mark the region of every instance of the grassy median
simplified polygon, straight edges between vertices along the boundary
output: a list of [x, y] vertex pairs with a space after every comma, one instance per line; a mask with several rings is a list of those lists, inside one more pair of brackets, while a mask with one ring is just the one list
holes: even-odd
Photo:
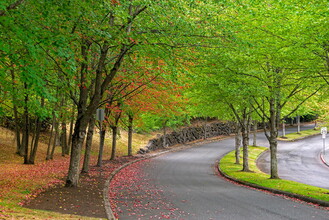
[[287, 134], [283, 137], [278, 137], [278, 140], [285, 141], [293, 141], [316, 135], [320, 135], [320, 128], [316, 128], [318, 129], [311, 129], [300, 131], [299, 133], [297, 132]]
[[235, 151], [231, 152], [222, 158], [219, 163], [220, 170], [227, 175], [241, 181], [252, 183], [261, 186], [269, 188], [288, 192], [320, 200], [325, 201], [329, 201], [329, 190], [296, 182], [288, 180], [278, 179], [269, 179], [270, 175], [264, 173], [259, 170], [256, 165], [256, 160], [261, 153], [268, 149], [264, 147], [255, 147], [249, 146], [249, 161], [250, 169], [254, 172], [242, 172], [242, 164], [235, 164]]

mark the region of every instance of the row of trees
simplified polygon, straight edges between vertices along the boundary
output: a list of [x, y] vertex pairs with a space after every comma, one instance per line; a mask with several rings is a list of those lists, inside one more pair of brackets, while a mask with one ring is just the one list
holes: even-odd
[[297, 114], [308, 113], [313, 110], [313, 114], [318, 114], [310, 104], [326, 98], [325, 91], [328, 86], [328, 49], [329, 37], [327, 29], [329, 11], [326, 3], [319, 1], [296, 1], [292, 0], [283, 2], [279, 1], [249, 1], [230, 3], [226, 9], [225, 17], [233, 23], [230, 29], [231, 40], [224, 42], [224, 48], [207, 50], [207, 57], [202, 53], [198, 54], [203, 58], [203, 64], [197, 67], [199, 71], [197, 84], [196, 82], [190, 95], [196, 102], [207, 106], [207, 114], [211, 113], [215, 116], [221, 115], [228, 119], [238, 121], [237, 131], [242, 130], [243, 144], [243, 171], [249, 171], [248, 158], [248, 147], [249, 143], [248, 134], [250, 123], [254, 120], [262, 122], [266, 136], [270, 144], [271, 162], [271, 178], [279, 178], [277, 166], [277, 145], [278, 129], [284, 118], [288, 118]]
[[[185, 85], [183, 80], [187, 71], [186, 67], [189, 61], [181, 58], [182, 54], [188, 54], [191, 48], [198, 45], [207, 31], [204, 27], [206, 23], [198, 18], [203, 13], [215, 13], [221, 8], [215, 8], [212, 1], [193, 2], [187, 1], [163, 1], [135, 0], [121, 1], [117, 0], [89, 1], [72, 0], [68, 1], [5, 0], [0, 3], [1, 47], [1, 90], [0, 94], [1, 114], [14, 119], [17, 141], [17, 152], [24, 156], [24, 163], [34, 163], [41, 123], [47, 120], [52, 120], [53, 138], [57, 139], [60, 130], [66, 135], [66, 125], [71, 123], [68, 140], [62, 134], [63, 155], [70, 153], [70, 164], [66, 184], [68, 186], [77, 186], [80, 172], [80, 162], [82, 146], [86, 138], [86, 150], [83, 171], [88, 173], [89, 156], [95, 122], [94, 116], [97, 108], [106, 108], [106, 123], [102, 127], [101, 135], [104, 141], [105, 130], [111, 128], [113, 139], [111, 159], [115, 158], [115, 140], [119, 122], [126, 124], [131, 134], [133, 120], [154, 114], [153, 118], [166, 125], [169, 119], [181, 112], [182, 104], [186, 100], [180, 95], [180, 91]], [[55, 144], [49, 144], [47, 159], [51, 159], [55, 148]], [[33, 140], [29, 140], [31, 129], [34, 133]], [[102, 151], [101, 149], [98, 164], [101, 165]], [[131, 135], [128, 150], [131, 155]], [[65, 143], [69, 142], [69, 148]]]
[[[237, 122], [237, 132], [242, 132], [244, 153], [243, 170], [249, 171], [247, 150], [250, 123], [256, 120], [262, 122], [270, 144], [271, 154], [271, 178], [278, 178], [276, 155], [278, 128], [283, 118], [312, 109], [305, 105], [326, 99], [324, 90], [327, 86], [329, 69], [327, 19], [329, 11], [325, 2], [319, 0], [305, 1], [288, 0], [283, 3], [274, 0], [260, 1], [219, 1], [211, 0], [195, 1], [105, 0], [96, 2], [72, 0], [68, 1], [5, 0], [0, 3], [0, 53], [1, 59], [0, 68], [0, 114], [14, 119], [17, 141], [17, 150], [24, 158], [24, 163], [34, 163], [41, 124], [46, 120], [52, 120], [53, 138], [61, 137], [64, 155], [70, 152], [70, 163], [66, 186], [77, 186], [79, 181], [81, 150], [85, 140], [86, 146], [83, 172], [88, 172], [90, 150], [95, 125], [102, 128], [98, 165], [101, 165], [105, 132], [111, 130], [113, 135], [111, 159], [115, 158], [116, 134], [121, 122], [129, 131], [128, 155], [132, 154], [131, 142], [133, 123], [166, 126], [194, 116], [210, 116]], [[101, 125], [95, 122], [95, 113], [98, 108], [105, 108], [106, 119]], [[54, 146], [49, 143], [47, 158], [52, 158]], [[71, 124], [67, 141], [65, 136], [67, 124]], [[34, 133], [33, 140], [29, 140], [31, 129]], [[186, 103], [188, 97], [192, 104]]]

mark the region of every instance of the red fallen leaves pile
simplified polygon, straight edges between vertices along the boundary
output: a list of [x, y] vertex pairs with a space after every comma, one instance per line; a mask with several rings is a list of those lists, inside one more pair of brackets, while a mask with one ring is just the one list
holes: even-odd
[[140, 161], [125, 168], [118, 173], [111, 182], [110, 187], [110, 200], [112, 208], [116, 218], [131, 219], [179, 219], [188, 215], [188, 213], [181, 211], [168, 201], [167, 200], [160, 186], [155, 186], [146, 175], [143, 171], [143, 167], [150, 166], [149, 161]]

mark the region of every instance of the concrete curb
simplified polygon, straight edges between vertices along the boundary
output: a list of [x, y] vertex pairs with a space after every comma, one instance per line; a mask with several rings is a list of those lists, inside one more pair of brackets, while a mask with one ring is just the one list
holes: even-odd
[[329, 167], [329, 162], [327, 162], [324, 155], [323, 156], [323, 152], [320, 153], [320, 158], [323, 163], [327, 166]]
[[[239, 180], [232, 177], [228, 175], [222, 171], [217, 162], [217, 166], [216, 164], [219, 173], [225, 178], [232, 181], [242, 185], [248, 186], [253, 188], [256, 189], [267, 191], [274, 194], [281, 195], [296, 199], [306, 202], [311, 203], [324, 207], [329, 207], [329, 202], [316, 199], [300, 195], [284, 191], [273, 189], [265, 187], [255, 184]], [[217, 161], [219, 162], [221, 159], [221, 158]], [[223, 158], [225, 156], [224, 154]]]

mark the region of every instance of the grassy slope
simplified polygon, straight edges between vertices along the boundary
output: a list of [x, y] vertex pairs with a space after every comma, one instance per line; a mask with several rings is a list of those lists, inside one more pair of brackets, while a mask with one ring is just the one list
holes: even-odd
[[[82, 218], [81, 216], [67, 215], [43, 211], [27, 209], [20, 206], [20, 202], [24, 200], [33, 198], [37, 193], [55, 185], [56, 184], [64, 184], [63, 180], [67, 173], [69, 162], [69, 156], [63, 157], [62, 158], [59, 147], [56, 148], [54, 160], [48, 161], [44, 160], [46, 153], [47, 145], [43, 143], [40, 143], [35, 165], [22, 165], [24, 159], [15, 154], [15, 140], [12, 132], [6, 129], [0, 127], [0, 212], [0, 219], [72, 219], [92, 219], [90, 218]], [[133, 144], [134, 152], [147, 143], [151, 136], [134, 134]], [[118, 147], [117, 155], [122, 156], [126, 154], [126, 149], [127, 137], [126, 132], [122, 131], [119, 139], [117, 149]], [[111, 136], [107, 136], [105, 144], [104, 159], [108, 159], [110, 156], [110, 150]], [[98, 136], [96, 135], [93, 147], [91, 163], [94, 164], [96, 163], [98, 140]], [[42, 140], [47, 143], [46, 137]]]
[[261, 153], [267, 149], [263, 147], [249, 147], [249, 162], [250, 168], [254, 173], [241, 172], [243, 166], [235, 164], [235, 159], [234, 150], [222, 158], [219, 164], [221, 170], [228, 175], [236, 179], [256, 184], [262, 186], [289, 192], [321, 200], [325, 201], [329, 201], [329, 190], [300, 183], [288, 180], [279, 180], [269, 179], [269, 175], [262, 172], [257, 168], [256, 164], [256, 160]]

